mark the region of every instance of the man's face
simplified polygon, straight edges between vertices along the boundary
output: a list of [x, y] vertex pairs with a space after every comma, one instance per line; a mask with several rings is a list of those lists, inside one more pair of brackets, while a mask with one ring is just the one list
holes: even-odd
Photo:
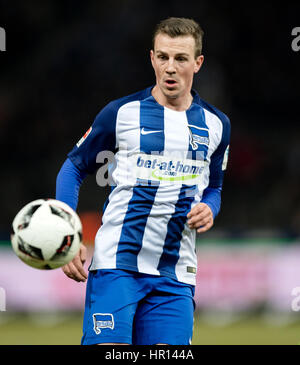
[[199, 71], [204, 59], [203, 55], [199, 56], [195, 59], [195, 39], [191, 36], [181, 36], [172, 38], [165, 34], [159, 34], [155, 37], [154, 49], [150, 53], [152, 65], [154, 69], [156, 77], [156, 84], [164, 96], [168, 98], [176, 98], [189, 95], [192, 87], [193, 79], [194, 74]]

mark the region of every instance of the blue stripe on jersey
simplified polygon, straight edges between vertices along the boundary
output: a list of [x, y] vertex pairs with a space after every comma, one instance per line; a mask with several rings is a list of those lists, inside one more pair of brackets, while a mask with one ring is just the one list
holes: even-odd
[[133, 188], [133, 194], [129, 202], [126, 214], [124, 219], [116, 257], [116, 268], [130, 269], [131, 270], [138, 271], [137, 264], [137, 256], [141, 249], [143, 238], [148, 216], [149, 216], [155, 197], [158, 187], [150, 186], [149, 187], [140, 185]]
[[[145, 183], [138, 179], [137, 184], [133, 189], [133, 193], [124, 219], [116, 257], [116, 267], [138, 271], [137, 262], [137, 256], [141, 249], [145, 229], [148, 217], [151, 211], [155, 198], [158, 186], [145, 186]], [[149, 154], [154, 151], [161, 153], [164, 149], [164, 108], [154, 102], [153, 98], [151, 97], [140, 102], [140, 151]], [[154, 131], [154, 133], [147, 133]]]
[[164, 107], [157, 103], [152, 96], [140, 102], [140, 151], [149, 154], [161, 153], [164, 149]]
[[177, 280], [175, 271], [175, 267], [177, 263], [179, 258], [180, 242], [182, 238], [182, 232], [183, 232], [185, 223], [187, 219], [186, 215], [190, 211], [192, 202], [194, 201], [194, 196], [193, 191], [197, 192], [196, 191], [196, 186], [191, 186], [183, 185], [180, 190], [179, 197], [177, 202], [175, 206], [175, 210], [171, 218], [168, 223], [167, 232], [163, 248], [163, 252], [160, 259], [157, 269], [161, 274], [167, 274]]
[[202, 159], [206, 160], [208, 149], [209, 138], [208, 127], [205, 120], [205, 114], [203, 108], [197, 104], [193, 103], [190, 108], [186, 112], [186, 113], [190, 135], [189, 149], [189, 153], [188, 158], [197, 159]]

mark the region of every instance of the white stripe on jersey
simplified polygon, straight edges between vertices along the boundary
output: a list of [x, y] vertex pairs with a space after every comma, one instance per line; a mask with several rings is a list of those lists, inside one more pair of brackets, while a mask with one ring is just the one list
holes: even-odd
[[[195, 245], [196, 231], [190, 229], [186, 222], [184, 226], [184, 231], [182, 234], [182, 238], [180, 242], [179, 257], [177, 264], [175, 267], [175, 273], [179, 281], [186, 282], [190, 282], [191, 273], [187, 272], [187, 267], [195, 268], [196, 270], [197, 264], [197, 259], [195, 253]], [[184, 138], [187, 139], [187, 147], [189, 143], [189, 138], [187, 125], [192, 126], [188, 122], [187, 116], [184, 111], [184, 123], [186, 127], [185, 130], [185, 134], [186, 134]], [[200, 202], [199, 193], [194, 197], [194, 201], [192, 203], [191, 208], [199, 202]], [[194, 126], [195, 128], [200, 129], [205, 129], [200, 127]], [[207, 176], [208, 173], [202, 175]], [[183, 135], [184, 137], [184, 131], [182, 131]], [[207, 185], [207, 180], [205, 180], [205, 181]], [[208, 169], [205, 170], [208, 171]]]
[[126, 214], [128, 203], [130, 200], [133, 192], [129, 189], [124, 189], [121, 187], [116, 187], [111, 193], [109, 198], [110, 202], [107, 206], [102, 218], [102, 224], [97, 233], [95, 239], [95, 248], [92, 262], [90, 270], [94, 270], [100, 268], [116, 268], [116, 256], [118, 245], [115, 243], [119, 241], [121, 233], [123, 222]]
[[184, 227], [184, 233], [183, 231], [181, 242], [180, 240], [179, 259], [177, 264], [175, 267], [175, 273], [179, 281], [186, 282], [190, 282], [191, 273], [187, 271], [188, 267], [196, 270], [197, 266], [197, 258], [195, 252], [195, 245], [196, 231], [190, 229], [187, 222]]

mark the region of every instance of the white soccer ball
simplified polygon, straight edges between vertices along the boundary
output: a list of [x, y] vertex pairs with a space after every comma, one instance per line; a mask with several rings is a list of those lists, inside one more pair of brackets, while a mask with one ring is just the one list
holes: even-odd
[[38, 269], [53, 269], [61, 267], [70, 262], [75, 256], [78, 253], [82, 239], [82, 227], [80, 219], [75, 211], [65, 203], [54, 199], [40, 199], [31, 202], [22, 208], [13, 220], [12, 227], [11, 243], [14, 251], [19, 258], [28, 265]]

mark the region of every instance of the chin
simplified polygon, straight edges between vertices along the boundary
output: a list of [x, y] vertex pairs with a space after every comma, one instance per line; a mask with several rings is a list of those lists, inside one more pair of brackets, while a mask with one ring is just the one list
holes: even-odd
[[166, 97], [176, 99], [174, 98], [178, 98], [180, 96], [180, 92], [178, 90], [174, 89], [175, 90], [164, 89], [163, 92]]

